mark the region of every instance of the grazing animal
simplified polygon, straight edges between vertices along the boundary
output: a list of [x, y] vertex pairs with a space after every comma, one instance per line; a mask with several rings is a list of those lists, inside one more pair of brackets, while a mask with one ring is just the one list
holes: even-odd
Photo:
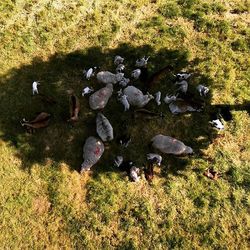
[[213, 120], [209, 122], [212, 126], [220, 130], [223, 130], [224, 128], [224, 126], [222, 122], [218, 119], [214, 120]]
[[96, 67], [92, 68], [87, 69], [89, 70], [83, 70], [84, 77], [88, 80], [92, 77], [94, 76], [94, 70], [98, 68]]
[[107, 104], [109, 99], [112, 95], [113, 91], [113, 85], [111, 84], [107, 84], [106, 87], [100, 89], [92, 94], [89, 98], [89, 104], [91, 109], [95, 110], [99, 109], [103, 109]]
[[119, 167], [120, 167], [120, 166], [123, 162], [123, 157], [121, 156], [116, 156], [114, 160], [114, 166]]
[[102, 71], [97, 73], [97, 79], [100, 83], [109, 84], [115, 84], [121, 81], [124, 76], [124, 73], [118, 73], [114, 74], [108, 71]]
[[155, 92], [155, 100], [158, 106], [161, 105], [161, 100], [160, 102], [161, 98], [161, 93], [159, 90], [156, 94]]
[[36, 118], [30, 121], [27, 121], [24, 117], [21, 122], [20, 120], [21, 125], [26, 127], [26, 128], [29, 133], [33, 133], [35, 128], [36, 129], [47, 127], [49, 125], [50, 117], [51, 119], [51, 114], [44, 112], [40, 112], [36, 117]]
[[136, 69], [132, 71], [131, 76], [134, 80], [140, 79], [139, 78], [141, 74], [141, 69]]
[[154, 97], [148, 93], [145, 95], [143, 95], [142, 91], [137, 88], [133, 86], [127, 86], [123, 91], [123, 92], [127, 97], [128, 101], [131, 106], [135, 106], [140, 108], [145, 106], [150, 100], [154, 99]]
[[140, 179], [139, 172], [140, 174], [140, 169], [134, 166], [132, 166], [130, 170], [130, 176], [131, 178], [134, 182], [138, 182]]
[[93, 92], [95, 90], [91, 87], [87, 87], [89, 86], [85, 87], [82, 91], [82, 96], [84, 96]]
[[184, 73], [179, 73], [175, 75], [177, 79], [177, 81], [187, 80], [187, 79], [191, 77], [192, 74], [190, 72], [190, 74], [183, 72]]
[[180, 86], [180, 87], [176, 90], [181, 92], [185, 94], [186, 94], [188, 89], [188, 82], [185, 80], [181, 80], [183, 81], [176, 82], [175, 85]]
[[141, 68], [146, 67], [148, 60], [150, 57], [150, 56], [147, 58], [145, 58], [145, 55], [143, 58], [139, 59], [136, 60], [136, 62], [135, 66]]
[[164, 99], [164, 101], [166, 104], [170, 104], [172, 102], [177, 100], [178, 93], [177, 95], [168, 95], [168, 93]]
[[119, 80], [119, 85], [123, 86], [121, 87], [126, 87], [127, 85], [130, 81], [130, 79], [128, 78], [123, 77], [121, 80], [120, 82]]
[[118, 66], [116, 68], [116, 72], [119, 73], [123, 72], [125, 68], [125, 65], [123, 64], [118, 64]]
[[83, 147], [83, 155], [84, 161], [81, 165], [81, 172], [82, 174], [85, 170], [86, 171], [90, 170], [91, 167], [98, 162], [104, 152], [104, 145], [101, 140], [96, 138], [92, 136], [91, 136], [87, 138]]
[[123, 95], [119, 97], [118, 100], [123, 104], [124, 108], [124, 112], [128, 110], [129, 110], [130, 106], [130, 105], [127, 99], [127, 95]]
[[202, 103], [200, 103], [192, 102], [192, 100], [188, 101], [189, 100], [177, 99], [176, 101], [172, 102], [169, 104], [169, 108], [171, 112], [171, 113], [176, 114], [188, 112], [198, 112], [202, 111], [203, 106]]
[[96, 129], [97, 133], [104, 142], [113, 140], [114, 137], [113, 132], [113, 128], [109, 121], [102, 113], [98, 113], [96, 119]]
[[122, 64], [124, 60], [125, 59], [120, 56], [118, 54], [116, 57], [115, 55], [114, 64], [117, 65]]
[[78, 121], [78, 117], [80, 109], [80, 103], [78, 97], [74, 94], [72, 93], [70, 96], [69, 100], [70, 112], [70, 118], [66, 121], [70, 122], [74, 122]]
[[38, 94], [39, 94], [38, 89], [38, 85], [40, 85], [40, 83], [36, 81], [35, 80], [32, 84], [32, 91], [33, 95]]
[[152, 161], [158, 165], [159, 167], [161, 164], [162, 160], [162, 156], [161, 156], [158, 154], [152, 153], [148, 153], [147, 156], [147, 160]]
[[146, 79], [145, 84], [145, 86], [147, 90], [151, 88], [155, 83], [159, 81], [159, 80], [162, 76], [163, 74], [168, 72], [174, 69], [173, 68], [171, 65], [168, 65], [166, 66], [153, 74], [148, 78], [150, 79]]
[[40, 96], [41, 100], [46, 103], [53, 105], [57, 103], [56, 100], [55, 100], [50, 96], [49, 96], [39, 93], [38, 96]]
[[187, 146], [182, 142], [174, 138], [169, 136], [165, 136], [161, 134], [159, 134], [152, 138], [151, 143], [152, 141], [152, 146], [163, 153], [177, 155], [184, 155], [191, 154], [193, 153], [193, 149], [191, 147]]
[[199, 91], [200, 96], [206, 96], [209, 91], [209, 88], [208, 88], [203, 85], [198, 85], [197, 88], [198, 93]]

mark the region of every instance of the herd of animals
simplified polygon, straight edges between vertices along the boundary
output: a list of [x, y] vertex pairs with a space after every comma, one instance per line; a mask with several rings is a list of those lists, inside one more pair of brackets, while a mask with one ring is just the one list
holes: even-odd
[[[83, 157], [84, 161], [81, 165], [81, 173], [87, 171], [101, 159], [105, 149], [105, 144], [115, 139], [112, 125], [108, 119], [101, 111], [105, 108], [110, 99], [113, 94], [115, 85], [120, 87], [117, 93], [117, 100], [124, 108], [124, 112], [129, 112], [131, 107], [136, 108], [138, 112], [147, 113], [153, 113], [148, 110], [143, 108], [151, 101], [155, 99], [156, 105], [161, 105], [161, 100], [168, 105], [171, 113], [176, 114], [188, 112], [199, 112], [203, 110], [204, 106], [204, 100], [209, 92], [209, 88], [200, 84], [196, 87], [196, 93], [201, 98], [197, 99], [194, 94], [189, 92], [189, 86], [188, 81], [192, 74], [185, 72], [181, 72], [175, 75], [175, 81], [174, 85], [176, 89], [175, 93], [171, 95], [167, 94], [163, 99], [162, 94], [159, 90], [154, 96], [148, 92], [145, 94], [131, 83], [137, 80], [141, 80], [144, 84], [146, 91], [150, 90], [152, 84], [160, 78], [162, 74], [171, 71], [173, 67], [169, 66], [163, 68], [149, 77], [147, 67], [149, 58], [144, 57], [136, 60], [135, 65], [136, 69], [132, 71], [130, 79], [125, 77], [124, 69], [125, 71], [124, 58], [118, 55], [114, 59], [114, 64], [116, 68], [116, 73], [105, 71], [96, 72], [98, 67], [93, 67], [83, 71], [84, 77], [88, 80], [95, 77], [102, 86], [99, 90], [95, 91], [93, 87], [87, 86], [83, 88], [82, 93], [83, 97], [89, 96], [89, 105], [92, 110], [99, 111], [96, 115], [96, 131], [99, 136], [88, 136], [83, 147]], [[154, 174], [154, 168], [156, 165], [161, 166], [162, 158], [161, 154], [170, 154], [178, 156], [193, 154], [193, 149], [182, 142], [172, 137], [166, 135], [158, 134], [151, 139], [151, 148], [157, 151], [157, 153], [148, 153], [145, 157], [147, 162], [144, 171], [145, 177], [148, 181], [152, 181]], [[124, 161], [123, 156], [119, 155], [114, 158], [114, 165], [123, 171], [127, 172], [133, 182], [139, 181], [141, 172], [134, 162], [130, 160]], [[29, 121], [25, 119], [21, 120], [21, 125], [25, 127], [30, 134], [36, 129], [47, 127], [51, 118], [50, 114], [45, 112], [41, 112], [33, 119]], [[67, 121], [72, 123], [77, 122], [80, 109], [80, 103], [78, 98], [73, 91], [69, 91], [70, 99], [70, 116]], [[216, 113], [210, 124], [218, 129], [224, 129], [221, 114]], [[48, 102], [52, 102], [55, 100], [38, 92], [39, 82], [35, 81], [32, 85], [32, 95], [41, 95]], [[203, 174], [212, 179], [217, 179], [220, 175], [212, 169], [209, 169]], [[128, 147], [131, 140], [130, 136], [127, 138], [121, 138], [120, 142], [121, 146]]]

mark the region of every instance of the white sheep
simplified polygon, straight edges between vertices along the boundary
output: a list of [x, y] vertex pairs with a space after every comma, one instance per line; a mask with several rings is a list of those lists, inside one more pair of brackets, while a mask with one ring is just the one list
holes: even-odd
[[209, 91], [209, 88], [204, 86], [205, 85], [198, 85], [197, 88], [196, 88], [200, 95], [201, 96], [206, 96]]
[[145, 58], [145, 55], [143, 58], [139, 59], [136, 60], [136, 62], [135, 66], [141, 68], [146, 66], [149, 58], [151, 57]]
[[155, 100], [158, 106], [161, 105], [161, 93], [159, 90], [156, 94], [155, 92]]
[[94, 90], [92, 87], [85, 87], [82, 91], [82, 96], [92, 93]]
[[114, 64], [117, 65], [122, 64], [124, 60], [125, 59], [120, 56], [118, 54], [116, 57], [115, 55]]
[[128, 103], [127, 95], [123, 95], [119, 97], [118, 100], [123, 104], [124, 108], [124, 112], [128, 110], [129, 110], [130, 106], [129, 101]]
[[169, 104], [174, 101], [176, 101], [177, 97], [178, 96], [172, 95], [166, 95], [165, 99], [164, 97], [164, 102], [167, 104]]
[[153, 95], [152, 95], [148, 93], [145, 96], [142, 92], [142, 91], [137, 88], [133, 86], [127, 86], [123, 91], [124, 94], [127, 95], [127, 98], [130, 105], [135, 106], [140, 108], [145, 106], [150, 100], [154, 99]]
[[136, 80], [140, 77], [141, 73], [141, 70], [140, 69], [136, 69], [132, 71], [131, 76], [132, 78]]
[[36, 81], [35, 80], [32, 84], [32, 91], [33, 95], [38, 94], [39, 94], [38, 89], [38, 85], [40, 85], [40, 83]]
[[110, 84], [115, 84], [121, 81], [124, 76], [124, 73], [120, 73], [114, 74], [108, 71], [102, 71], [97, 73], [97, 80], [102, 83], [107, 84], [112, 83]]

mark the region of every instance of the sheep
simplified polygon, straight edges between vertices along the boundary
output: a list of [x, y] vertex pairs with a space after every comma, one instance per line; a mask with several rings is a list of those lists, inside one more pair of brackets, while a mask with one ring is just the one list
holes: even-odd
[[209, 88], [204, 86], [205, 85], [198, 85], [197, 88], [196, 88], [200, 95], [201, 96], [206, 96], [209, 91]]
[[91, 87], [87, 87], [89, 86], [85, 87], [82, 91], [82, 96], [84, 96], [93, 92], [95, 90]]
[[141, 69], [136, 69], [132, 71], [131, 76], [134, 80], [140, 79], [139, 78], [141, 74]]
[[91, 167], [98, 162], [104, 152], [104, 145], [101, 140], [96, 138], [92, 136], [91, 136], [87, 138], [83, 147], [83, 156], [84, 160], [82, 164], [81, 165], [81, 173], [90, 170]]
[[116, 57], [115, 55], [114, 64], [117, 65], [122, 64], [124, 60], [125, 59], [120, 56], [118, 54]]
[[33, 133], [34, 129], [37, 129], [46, 127], [50, 124], [49, 123], [51, 116], [51, 114], [44, 112], [40, 112], [36, 117], [36, 118], [30, 121], [27, 121], [24, 117], [21, 121], [20, 120], [21, 126], [25, 126], [27, 130], [29, 133]]
[[32, 84], [32, 91], [33, 95], [38, 94], [39, 94], [38, 89], [38, 85], [40, 85], [40, 82], [34, 81]]
[[180, 86], [177, 91], [179, 91], [185, 94], [187, 93], [188, 88], [188, 84], [186, 80], [181, 80], [183, 81], [176, 82], [175, 85], [180, 85]]
[[147, 93], [146, 95], [143, 95], [142, 91], [141, 91], [137, 88], [133, 86], [127, 86], [123, 91], [124, 94], [127, 95], [127, 98], [130, 105], [135, 106], [140, 108], [145, 106], [150, 100], [154, 99], [154, 98], [151, 94]]
[[138, 182], [140, 180], [140, 176], [138, 176], [140, 172], [140, 169], [134, 166], [132, 166], [130, 170], [130, 175], [131, 179], [135, 182]]
[[193, 150], [191, 147], [187, 146], [182, 142], [174, 138], [169, 136], [165, 136], [161, 134], [159, 134], [154, 137], [151, 140], [153, 148], [154, 148], [166, 154], [181, 155], [193, 154]]
[[111, 124], [107, 118], [101, 113], [98, 113], [96, 119], [96, 131], [99, 136], [104, 142], [113, 140], [114, 137], [113, 132], [113, 128]]
[[145, 55], [143, 58], [139, 59], [136, 60], [136, 62], [135, 66], [141, 68], [146, 67], [148, 60], [150, 57], [146, 58], [145, 59]]
[[104, 87], [93, 93], [89, 98], [89, 104], [91, 109], [95, 110], [99, 109], [103, 109], [107, 104], [109, 100], [112, 95], [113, 91], [113, 85], [111, 84], [107, 84], [106, 87]]
[[169, 95], [167, 94], [164, 99], [164, 101], [166, 104], [170, 104], [171, 102], [176, 101], [177, 97], [177, 95]]
[[222, 122], [218, 119], [214, 120], [213, 120], [209, 122], [210, 124], [220, 130], [223, 130], [224, 128], [224, 126]]
[[101, 83], [108, 84], [112, 83], [110, 84], [115, 84], [121, 81], [124, 76], [124, 73], [120, 73], [114, 74], [108, 71], [102, 71], [97, 73], [97, 80]]
[[130, 106], [130, 105], [127, 99], [127, 95], [123, 95], [119, 97], [118, 100], [123, 104], [124, 108], [124, 112], [128, 110], [129, 110]]
[[84, 77], [88, 80], [93, 76], [94, 76], [94, 70], [98, 68], [96, 67], [92, 67], [94, 68], [90, 68], [87, 70], [83, 70]]
[[116, 73], [121, 73], [123, 70], [124, 72], [125, 66], [124, 64], [118, 64], [118, 66], [116, 68]]
[[[77, 96], [71, 92], [69, 99], [70, 113], [70, 118], [66, 121], [70, 122], [74, 122], [78, 121], [78, 116], [80, 109], [80, 104], [79, 100]], [[69, 91], [68, 93], [70, 93]]]
[[155, 100], [158, 106], [161, 105], [161, 100], [160, 102], [161, 97], [161, 93], [159, 90], [156, 94], [155, 92]]

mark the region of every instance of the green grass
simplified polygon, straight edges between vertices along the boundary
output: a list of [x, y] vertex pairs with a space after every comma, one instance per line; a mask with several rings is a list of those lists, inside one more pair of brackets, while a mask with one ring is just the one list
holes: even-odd
[[[68, 1], [64, 0], [16, 1], [5, 0], [0, 2], [0, 108], [0, 189], [0, 240], [2, 249], [40, 249], [44, 248], [57, 249], [61, 248], [88, 249], [249, 249], [250, 203], [249, 195], [250, 177], [250, 123], [249, 114], [241, 107], [250, 99], [249, 78], [249, 4], [244, 0], [230, 1], [173, 0], [107, 1]], [[90, 84], [82, 77], [82, 69], [96, 65], [105, 70], [114, 70], [113, 57], [118, 54], [126, 58], [127, 73], [133, 69], [135, 60], [142, 55], [150, 56], [149, 69], [151, 73], [168, 64], [173, 65], [175, 73], [183, 69], [195, 73], [189, 85], [192, 89], [199, 83], [209, 86], [211, 91], [205, 112], [172, 116], [164, 104], [158, 108], [153, 102], [148, 105], [148, 109], [166, 114], [163, 120], [133, 119], [130, 112], [123, 113], [123, 108], [113, 97], [103, 112], [110, 119], [116, 137], [126, 129], [131, 133], [133, 141], [126, 150], [121, 150], [115, 141], [106, 146], [104, 154], [99, 163], [88, 173], [80, 175], [79, 170], [82, 159], [82, 147], [88, 135], [95, 135], [95, 112], [90, 110], [87, 98], [80, 98], [81, 106], [80, 121], [72, 128], [66, 122], [69, 114], [67, 90], [72, 88], [79, 97], [83, 86]], [[127, 176], [111, 166], [114, 156], [121, 153], [126, 157], [136, 161], [139, 168], [143, 166], [150, 139], [159, 132], [177, 138], [194, 148], [195, 155], [188, 157], [177, 158], [165, 155], [162, 168], [156, 169], [156, 176], [150, 186], [143, 177], [141, 183], [131, 183]], [[232, 121], [225, 124], [225, 130], [218, 132], [208, 126], [208, 112], [214, 107], [209, 104], [229, 104], [235, 107]], [[31, 135], [25, 133], [19, 122], [23, 118], [32, 118], [36, 112], [44, 110], [53, 114], [50, 126]], [[31, 85], [34, 80], [41, 80], [40, 92], [54, 96], [58, 103], [53, 106], [45, 104], [37, 97], [31, 97]], [[169, 72], [152, 90], [153, 94], [159, 89], [165, 94], [171, 91], [173, 76]], [[213, 182], [202, 175], [209, 166], [223, 173], [223, 178]], [[90, 80], [96, 90], [101, 86], [94, 80]], [[129, 121], [129, 128], [124, 127], [124, 121]], [[140, 88], [142, 83], [135, 82]]]

